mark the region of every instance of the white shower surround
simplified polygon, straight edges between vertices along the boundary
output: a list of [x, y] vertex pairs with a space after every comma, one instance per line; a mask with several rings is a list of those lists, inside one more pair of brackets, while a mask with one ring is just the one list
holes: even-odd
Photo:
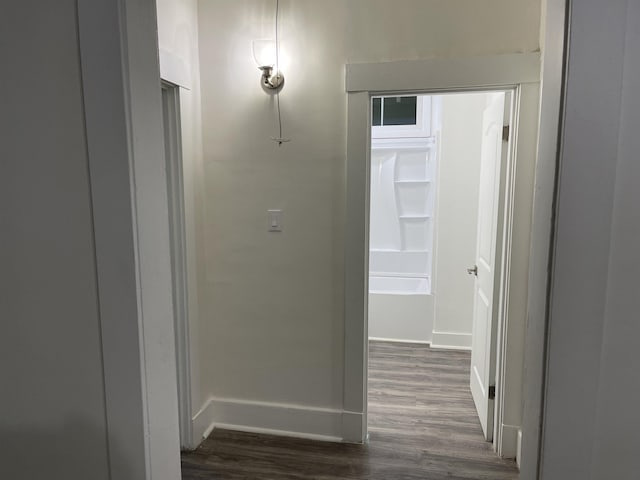
[[[479, 182], [479, 163], [475, 160], [479, 154], [482, 111], [486, 102], [485, 93], [478, 92], [430, 97], [435, 108], [431, 116], [429, 138], [374, 138], [380, 131], [372, 132], [371, 169], [371, 215], [369, 277], [369, 338], [431, 343], [448, 348], [468, 348], [470, 343], [473, 300], [473, 278], [466, 275], [465, 269], [474, 264], [476, 229], [473, 219], [477, 218], [477, 199]], [[432, 206], [431, 211], [435, 213], [428, 221], [429, 228], [433, 228], [433, 243], [417, 248], [401, 249], [407, 244], [402, 239], [403, 230], [398, 226], [393, 228], [393, 215], [407, 208], [406, 199]], [[411, 187], [429, 180], [426, 198], [397, 195], [397, 180], [402, 188]], [[396, 166], [397, 160], [408, 152], [419, 152], [429, 150], [428, 162], [421, 162], [417, 153], [414, 164], [400, 161], [400, 172]], [[405, 205], [398, 207], [398, 198]]]
[[417, 125], [398, 127], [373, 127], [371, 155], [371, 198], [369, 285], [369, 336], [373, 338], [427, 343], [431, 341], [434, 306], [432, 287], [435, 190], [435, 170], [437, 151], [435, 128], [438, 124], [436, 109], [431, 107], [438, 103], [432, 96], [419, 96], [417, 104]]
[[370, 293], [392, 292], [403, 293], [431, 293], [431, 287], [435, 193], [434, 185], [436, 156], [436, 140], [433, 127], [437, 124], [436, 110], [431, 106], [440, 103], [428, 96], [418, 96], [416, 126], [392, 126], [372, 127], [371, 167], [370, 275], [373, 279], [370, 285]]

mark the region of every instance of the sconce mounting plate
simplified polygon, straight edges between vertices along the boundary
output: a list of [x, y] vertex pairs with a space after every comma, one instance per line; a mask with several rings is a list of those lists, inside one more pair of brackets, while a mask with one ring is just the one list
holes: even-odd
[[281, 89], [284, 84], [284, 78], [283, 74], [279, 71], [274, 72], [274, 68], [271, 66], [262, 66], [258, 68], [262, 71], [261, 81], [263, 88], [270, 90], [277, 90]]

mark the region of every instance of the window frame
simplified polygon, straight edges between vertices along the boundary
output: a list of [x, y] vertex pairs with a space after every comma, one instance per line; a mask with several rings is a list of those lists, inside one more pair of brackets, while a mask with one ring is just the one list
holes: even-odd
[[[381, 98], [381, 122], [384, 122], [384, 99], [388, 98], [405, 97], [416, 97], [416, 124], [412, 125], [391, 125], [371, 126], [371, 138], [418, 138], [431, 136], [431, 125], [432, 121], [430, 113], [431, 111], [430, 104], [431, 100], [428, 96], [414, 95], [375, 95], [371, 97], [371, 111], [373, 111], [373, 98]], [[369, 122], [373, 123], [373, 117]], [[425, 104], [429, 101], [429, 105]]]

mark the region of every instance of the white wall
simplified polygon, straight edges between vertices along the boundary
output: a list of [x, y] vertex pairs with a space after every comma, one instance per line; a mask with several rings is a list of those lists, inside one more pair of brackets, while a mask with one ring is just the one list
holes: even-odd
[[595, 1], [574, 2], [571, 15], [571, 38], [559, 192], [557, 229], [550, 322], [547, 385], [543, 439], [542, 478], [637, 479], [640, 439], [639, 423], [640, 383], [637, 367], [637, 340], [640, 336], [637, 299], [640, 288], [637, 272], [640, 262], [637, 246], [640, 242], [640, 223], [638, 215], [640, 173], [637, 162], [639, 117], [638, 80], [640, 73], [640, 7], [636, 1], [616, 0], [605, 4]]
[[[200, 259], [206, 268], [201, 314], [207, 325], [200, 333], [207, 345], [209, 371], [202, 387], [218, 398], [300, 405], [303, 409], [324, 408], [339, 412], [343, 403], [344, 218], [346, 103], [344, 84], [344, 63], [356, 62], [478, 55], [512, 52], [530, 52], [538, 50], [539, 2], [507, 0], [478, 4], [461, 1], [307, 1], [281, 2], [282, 49], [289, 56], [289, 66], [283, 69], [287, 80], [281, 96], [285, 136], [293, 140], [279, 147], [268, 138], [276, 133], [273, 99], [259, 88], [259, 73], [251, 57], [251, 40], [272, 34], [273, 2], [260, 0], [199, 2], [199, 25], [203, 107], [205, 207], [204, 257]], [[284, 208], [285, 230], [280, 234], [267, 234], [265, 220], [267, 208]], [[398, 28], [392, 35], [388, 34], [390, 25]]]
[[[109, 478], [104, 386], [88, 166], [81, 85], [76, 1], [67, 0], [58, 2], [24, 1], [4, 5], [0, 21], [0, 55], [3, 61], [0, 97], [2, 112], [0, 119], [0, 289], [0, 382], [3, 386], [0, 398], [0, 477], [26, 480], [46, 476], [54, 478], [105, 480]], [[122, 458], [127, 454], [115, 446], [109, 455]]]
[[486, 103], [487, 93], [446, 95], [442, 96], [442, 120], [440, 156], [438, 167], [438, 196], [436, 217], [437, 225], [437, 245], [434, 282], [435, 310], [433, 341], [434, 345], [457, 347], [470, 347], [471, 343], [474, 285], [475, 278], [465, 271], [476, 263], [476, 253], [481, 142], [482, 138], [482, 116]]
[[[185, 224], [189, 327], [191, 363], [191, 409], [195, 414], [212, 393], [211, 388], [207, 350], [210, 346], [206, 336], [199, 333], [206, 330], [207, 317], [201, 314], [200, 300], [206, 292], [201, 291], [206, 283], [204, 266], [200, 259], [204, 258], [202, 197], [203, 187], [201, 98], [198, 38], [198, 0], [157, 0], [158, 34], [161, 74], [162, 78], [179, 85], [181, 131], [184, 192]], [[193, 446], [197, 444], [203, 432], [202, 427], [194, 430]]]
[[617, 167], [612, 218], [607, 292], [598, 396], [592, 478], [612, 477], [626, 479], [636, 477], [640, 464], [638, 453], [640, 446], [640, 434], [637, 427], [640, 423], [640, 382], [637, 356], [640, 327], [637, 310], [640, 285], [637, 274], [640, 268], [640, 217], [638, 211], [640, 200], [638, 185], [640, 178], [640, 163], [638, 159], [640, 140], [638, 133], [640, 124], [640, 2], [628, 1], [623, 81]]
[[1, 311], [3, 322], [0, 373], [3, 385], [11, 385], [11, 392], [0, 399], [0, 477], [26, 479], [42, 477], [43, 471], [52, 478], [84, 479], [89, 478], [177, 478], [179, 474], [174, 355], [173, 351], [167, 217], [155, 13], [154, 2], [113, 2], [107, 1], [23, 2], [5, 6], [0, 26], [2, 55], [6, 69], [2, 78], [3, 96], [2, 186]]
[[640, 447], [640, 434], [637, 427], [640, 423], [640, 378], [638, 374], [638, 340], [640, 336], [640, 325], [637, 306], [640, 283], [637, 276], [640, 266], [640, 217], [638, 210], [640, 199], [638, 184], [640, 177], [640, 164], [638, 160], [640, 115], [640, 2], [628, 1], [624, 65], [622, 85], [620, 129], [611, 232], [607, 295], [606, 300], [597, 406], [592, 478], [610, 477], [624, 479], [637, 477], [640, 466], [638, 455]]

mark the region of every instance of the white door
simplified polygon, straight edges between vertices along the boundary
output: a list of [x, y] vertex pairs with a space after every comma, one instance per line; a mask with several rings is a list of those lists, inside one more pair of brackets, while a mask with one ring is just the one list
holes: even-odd
[[476, 275], [475, 283], [470, 382], [471, 390], [485, 437], [489, 442], [493, 437], [494, 400], [495, 394], [496, 322], [496, 312], [493, 307], [494, 301], [494, 281], [496, 277], [496, 250], [499, 210], [500, 170], [501, 165], [504, 109], [505, 93], [495, 93], [488, 96], [487, 106], [483, 114], [479, 201], [476, 265], [468, 272]]

